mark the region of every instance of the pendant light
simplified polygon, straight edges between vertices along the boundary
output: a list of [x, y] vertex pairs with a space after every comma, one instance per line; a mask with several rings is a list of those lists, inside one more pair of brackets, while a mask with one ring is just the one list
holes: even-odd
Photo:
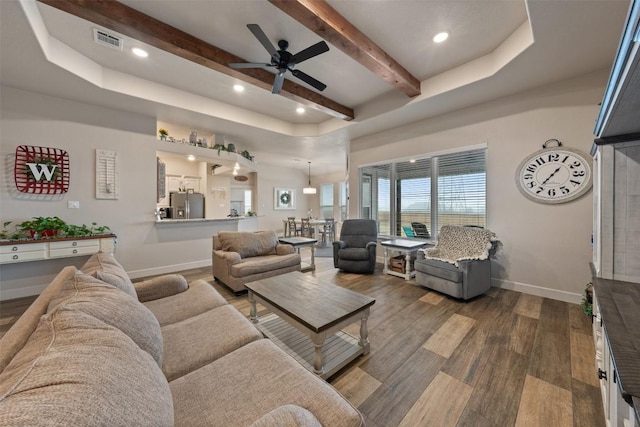
[[310, 163], [311, 163], [310, 161], [308, 162], [309, 166], [309, 176], [308, 187], [304, 187], [303, 190], [303, 194], [316, 194], [316, 188], [311, 186], [310, 177]]

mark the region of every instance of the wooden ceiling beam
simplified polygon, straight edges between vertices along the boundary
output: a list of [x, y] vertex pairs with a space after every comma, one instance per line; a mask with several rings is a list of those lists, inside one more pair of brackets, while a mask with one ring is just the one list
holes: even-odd
[[410, 97], [415, 97], [421, 93], [420, 81], [412, 75], [394, 59], [329, 5], [325, 0], [268, 0], [275, 6], [360, 63], [382, 79], [389, 83]]
[[[271, 91], [275, 75], [263, 69], [231, 69], [228, 64], [234, 62], [249, 62], [244, 59], [234, 55], [178, 29], [140, 12], [114, 0], [37, 0], [42, 3], [89, 21], [203, 66]], [[289, 80], [285, 81], [280, 95], [343, 120], [351, 120], [355, 117], [353, 110]]]

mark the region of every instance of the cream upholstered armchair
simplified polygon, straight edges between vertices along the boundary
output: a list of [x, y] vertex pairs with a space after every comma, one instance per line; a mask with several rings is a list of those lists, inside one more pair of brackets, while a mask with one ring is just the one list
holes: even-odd
[[475, 297], [489, 290], [491, 283], [491, 265], [490, 256], [494, 254], [499, 242], [494, 233], [489, 230], [475, 227], [443, 226], [440, 231], [436, 247], [420, 251], [414, 265], [416, 272], [416, 284], [465, 300]]

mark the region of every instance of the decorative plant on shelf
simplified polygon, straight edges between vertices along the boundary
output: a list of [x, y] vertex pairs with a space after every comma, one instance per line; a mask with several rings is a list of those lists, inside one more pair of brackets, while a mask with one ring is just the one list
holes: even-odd
[[593, 287], [590, 281], [585, 288], [585, 293], [580, 304], [585, 314], [590, 318], [593, 314], [593, 309], [592, 305], [593, 301]]
[[0, 240], [16, 240], [21, 238], [24, 234], [23, 232], [17, 229], [17, 225], [13, 224], [13, 231], [9, 231], [7, 227], [14, 223], [12, 221], [5, 221], [3, 224], [2, 230], [0, 230]]
[[15, 225], [15, 230], [11, 233], [7, 228], [13, 221], [4, 222], [3, 228], [0, 232], [0, 239], [9, 240], [34, 239], [53, 238], [90, 236], [94, 235], [111, 234], [111, 229], [107, 226], [99, 226], [96, 222], [92, 222], [90, 226], [69, 224], [55, 215], [54, 217], [34, 217], [30, 220], [24, 221]]
[[248, 210], [247, 215], [251, 217], [256, 216], [257, 216], [257, 213], [254, 211], [249, 211]]
[[251, 161], [253, 161], [254, 157], [250, 155], [250, 154], [247, 150], [243, 150], [240, 154], [245, 158]]
[[33, 238], [44, 238], [57, 236], [60, 231], [67, 232], [68, 224], [57, 216], [52, 217], [35, 217], [31, 220], [25, 221], [16, 225], [19, 229], [28, 233]]
[[216, 143], [212, 148], [213, 149], [217, 149], [218, 153], [219, 156], [220, 154], [220, 152], [223, 151], [227, 151], [227, 147], [223, 144]]
[[166, 139], [168, 135], [168, 131], [165, 129], [164, 128], [160, 128], [158, 131], [161, 140], [166, 140]]

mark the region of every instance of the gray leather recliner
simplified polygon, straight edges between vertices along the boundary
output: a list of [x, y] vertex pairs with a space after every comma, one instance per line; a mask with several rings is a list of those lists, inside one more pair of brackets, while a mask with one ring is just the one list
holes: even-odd
[[334, 267], [338, 268], [344, 271], [354, 273], [373, 273], [375, 269], [377, 240], [377, 225], [375, 220], [363, 219], [353, 219], [349, 220], [345, 220], [341, 228], [340, 239], [333, 242], [333, 251]]

